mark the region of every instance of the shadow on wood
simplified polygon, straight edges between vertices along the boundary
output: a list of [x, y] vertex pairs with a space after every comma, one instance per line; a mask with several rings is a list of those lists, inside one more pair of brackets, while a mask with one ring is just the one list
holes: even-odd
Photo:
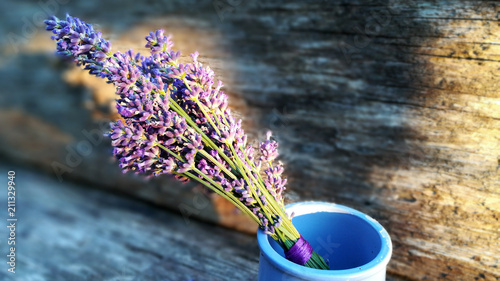
[[[66, 3], [64, 9], [108, 29], [115, 46], [125, 49], [144, 45], [142, 38], [146, 31], [162, 28], [173, 34], [177, 48], [183, 51], [184, 57], [198, 48], [203, 62], [211, 65], [226, 85], [232, 107], [243, 116], [245, 129], [256, 139], [268, 129], [275, 130], [289, 179], [289, 201], [313, 199], [338, 202], [361, 210], [378, 219], [391, 233], [395, 247], [389, 271], [411, 279], [451, 280], [494, 279], [499, 278], [500, 148], [500, 108], [497, 72], [499, 68], [498, 23], [499, 7], [495, 1], [307, 1], [253, 1], [229, 2], [208, 0], [195, 3], [181, 1], [137, 6], [126, 0], [119, 12], [112, 3], [99, 3], [101, 9], [79, 2]], [[46, 33], [38, 32], [13, 52], [7, 36], [0, 36], [0, 78], [4, 85], [0, 90], [0, 114], [4, 121], [0, 123], [0, 153], [3, 157], [38, 166], [54, 174], [54, 161], [72, 169], [63, 175], [63, 179], [75, 179], [112, 190], [123, 192], [178, 211], [183, 206], [188, 215], [249, 232], [256, 230], [253, 225], [215, 199], [200, 192], [192, 192], [194, 185], [181, 186], [165, 178], [148, 182], [136, 177], [122, 176], [115, 163], [108, 161], [110, 153], [109, 143], [103, 139], [85, 156], [76, 151], [77, 145], [89, 140], [84, 132], [102, 132], [106, 119], [113, 115], [111, 104], [113, 95], [85, 77], [86, 73], [61, 75], [69, 70], [53, 56], [53, 46]], [[38, 8], [35, 2], [21, 6], [14, 2], [4, 2], [4, 9], [29, 19]], [[2, 18], [2, 27], [22, 33], [16, 16]], [[68, 160], [80, 157], [77, 165], [70, 167]]]

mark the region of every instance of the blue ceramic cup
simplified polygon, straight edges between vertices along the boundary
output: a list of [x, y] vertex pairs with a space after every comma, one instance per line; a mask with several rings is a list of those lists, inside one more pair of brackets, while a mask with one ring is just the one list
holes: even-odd
[[302, 236], [310, 243], [314, 250], [329, 262], [331, 270], [321, 270], [304, 267], [287, 260], [281, 247], [271, 238], [260, 230], [257, 234], [258, 243], [261, 251], [259, 263], [259, 281], [308, 281], [317, 280], [340, 281], [359, 281], [363, 280], [378, 281], [385, 281], [386, 267], [392, 255], [392, 243], [386, 230], [376, 221], [370, 217], [354, 209], [341, 205], [324, 202], [302, 202], [286, 205], [286, 212], [295, 214], [292, 221]]

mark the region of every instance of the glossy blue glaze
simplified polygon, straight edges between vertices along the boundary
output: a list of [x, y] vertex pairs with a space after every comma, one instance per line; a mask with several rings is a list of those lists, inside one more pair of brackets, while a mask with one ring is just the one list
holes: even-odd
[[392, 245], [389, 235], [379, 223], [367, 215], [348, 207], [336, 204], [323, 202], [302, 202], [286, 205], [287, 213], [296, 213], [292, 221], [302, 235], [311, 245], [318, 254], [329, 260], [331, 270], [321, 270], [304, 267], [293, 263], [284, 258], [284, 253], [280, 246], [271, 238], [259, 230], [257, 234], [258, 241], [261, 252], [259, 266], [259, 281], [301, 281], [305, 280], [354, 281], [362, 280], [379, 281], [385, 280], [386, 267], [392, 253]]

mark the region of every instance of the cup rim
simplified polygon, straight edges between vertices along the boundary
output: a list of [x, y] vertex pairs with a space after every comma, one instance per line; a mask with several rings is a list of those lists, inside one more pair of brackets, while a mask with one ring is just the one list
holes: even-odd
[[381, 248], [378, 254], [369, 262], [361, 266], [349, 269], [335, 270], [323, 270], [310, 268], [296, 264], [283, 257], [274, 250], [270, 244], [267, 236], [260, 228], [257, 233], [257, 239], [262, 254], [276, 267], [292, 275], [299, 277], [333, 277], [338, 277], [342, 278], [347, 277], [351, 278], [360, 277], [367, 277], [375, 274], [383, 270], [385, 271], [392, 254], [392, 243], [389, 235], [382, 225], [369, 216], [359, 211], [343, 205], [333, 203], [316, 201], [307, 201], [288, 204], [285, 207], [287, 214], [294, 213], [294, 217], [318, 212], [333, 212], [350, 214], [360, 218], [376, 230], [381, 240]]

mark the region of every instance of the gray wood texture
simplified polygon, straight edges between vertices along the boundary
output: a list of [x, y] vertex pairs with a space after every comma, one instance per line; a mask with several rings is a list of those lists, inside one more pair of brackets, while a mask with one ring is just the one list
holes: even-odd
[[[8, 170], [14, 170], [16, 174], [17, 199], [16, 208], [17, 221], [16, 250], [17, 261], [15, 274], [0, 269], [0, 280], [9, 281], [185, 281], [216, 281], [257, 280], [259, 251], [256, 239], [253, 235], [249, 235], [195, 220], [184, 218], [178, 214], [162, 209], [153, 207], [149, 204], [86, 186], [69, 183], [61, 183], [53, 178], [15, 165], [0, 164], [0, 175], [7, 175]], [[0, 197], [1, 202], [7, 202], [7, 192], [1, 192]], [[7, 218], [6, 212], [1, 212], [0, 219], [5, 222]], [[6, 229], [2, 228], [0, 234], [6, 238]], [[1, 242], [3, 250], [7, 240]], [[389, 276], [390, 281], [400, 280]]]
[[[94, 280], [121, 281], [170, 280], [174, 281], [205, 280], [257, 280], [258, 260], [259, 252], [255, 237], [194, 220], [186, 220], [178, 214], [155, 208], [145, 203], [98, 190], [85, 186], [59, 182], [48, 176], [2, 164], [0, 168], [1, 175], [6, 175], [9, 169], [16, 171], [18, 229], [16, 247], [18, 260], [15, 274], [8, 273], [3, 265], [0, 271], [0, 280], [25, 281], [80, 281]], [[6, 202], [6, 192], [2, 192], [0, 200]], [[2, 212], [2, 221], [6, 221], [6, 212]], [[2, 250], [7, 241], [2, 241]], [[1, 233], [5, 234], [4, 226]]]
[[[144, 34], [156, 28], [166, 28], [185, 57], [198, 49], [201, 61], [210, 65], [225, 83], [233, 110], [242, 115], [248, 133], [256, 139], [268, 129], [275, 131], [289, 180], [288, 201], [316, 199], [341, 203], [358, 209], [376, 218], [387, 228], [394, 242], [394, 255], [389, 267], [389, 272], [415, 280], [500, 280], [500, 95], [498, 91], [500, 9], [497, 1], [171, 1], [137, 5], [135, 1], [123, 1], [119, 9], [111, 2], [75, 1], [57, 5], [59, 15], [66, 11], [99, 25], [119, 49], [142, 49]], [[0, 54], [0, 119], [0, 155], [10, 161], [33, 165], [54, 174], [54, 162], [64, 166], [62, 180], [79, 180], [110, 190], [122, 192], [198, 218], [247, 232], [256, 229], [222, 200], [202, 192], [192, 185], [182, 186], [165, 178], [147, 182], [137, 177], [121, 175], [114, 162], [109, 161], [109, 141], [99, 139], [93, 142], [88, 133], [102, 131], [102, 122], [116, 117], [112, 109], [113, 90], [99, 81], [61, 62], [52, 55], [53, 45], [43, 31], [26, 32], [29, 25], [18, 19], [25, 17], [28, 23], [43, 10], [37, 1], [2, 1], [1, 11], [10, 11], [1, 19]], [[27, 39], [19, 44], [11, 44], [19, 36]]]

